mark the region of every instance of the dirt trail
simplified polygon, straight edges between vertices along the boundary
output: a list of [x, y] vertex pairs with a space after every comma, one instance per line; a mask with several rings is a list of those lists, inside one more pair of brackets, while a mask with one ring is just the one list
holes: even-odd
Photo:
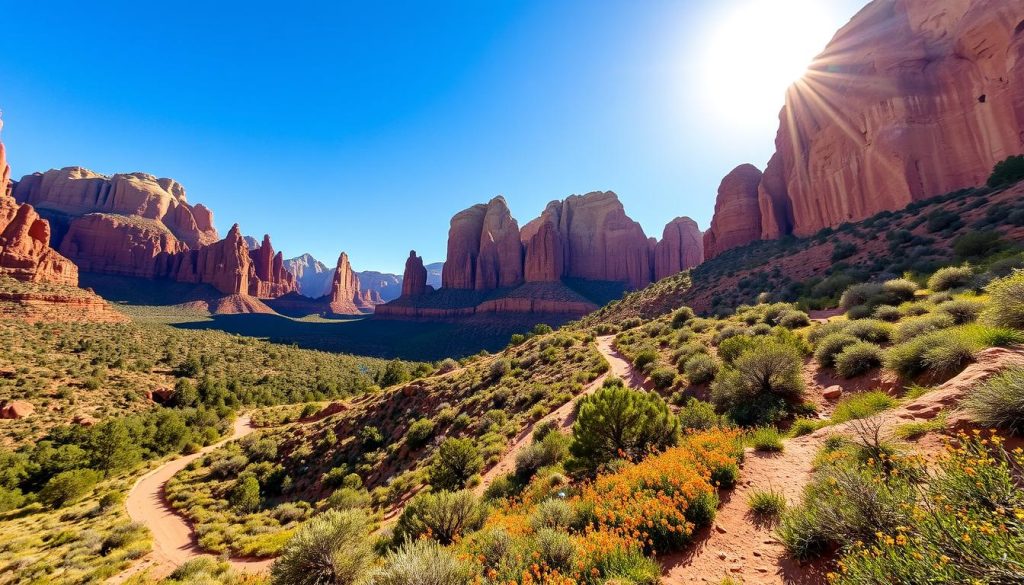
[[[257, 430], [247, 415], [238, 418], [235, 422], [230, 436], [195, 453], [172, 460], [150, 471], [138, 479], [131, 489], [126, 499], [126, 505], [129, 517], [134, 521], [144, 524], [151, 532], [153, 539], [153, 552], [127, 570], [109, 581], [118, 584], [131, 576], [148, 569], [151, 577], [163, 577], [185, 562], [207, 554], [198, 545], [191, 524], [167, 503], [165, 485], [172, 477], [193, 461], [204, 456], [227, 442], [239, 439]], [[260, 573], [268, 570], [273, 559], [255, 559], [233, 558], [228, 560], [234, 569], [248, 573]]]
[[474, 488], [474, 493], [481, 495], [496, 478], [514, 471], [517, 454], [531, 444], [533, 429], [538, 425], [555, 420], [562, 432], [568, 432], [574, 421], [576, 398], [593, 394], [609, 376], [617, 376], [623, 379], [627, 385], [638, 387], [643, 377], [638, 378], [630, 363], [613, 347], [614, 335], [597, 337], [596, 343], [598, 350], [610, 365], [610, 370], [588, 384], [584, 391], [549, 414], [523, 429], [515, 438], [511, 446], [505, 453], [497, 464], [485, 472], [479, 485]]
[[[772, 455], [747, 450], [737, 488], [721, 493], [722, 500], [713, 526], [697, 534], [692, 545], [683, 552], [661, 558], [664, 584], [720, 583], [727, 575], [747, 585], [807, 584], [819, 585], [826, 582], [823, 567], [813, 565], [800, 565], [786, 558], [784, 548], [774, 540], [773, 526], [757, 522], [749, 513], [746, 496], [754, 489], [773, 489], [784, 493], [791, 505], [799, 502], [803, 488], [811, 479], [814, 456], [830, 433], [856, 434], [850, 423], [821, 429], [810, 435], [785, 441], [785, 451]], [[934, 419], [942, 410], [956, 406], [966, 391], [987, 378], [1010, 366], [1024, 366], [1024, 349], [992, 348], [979, 353], [974, 364], [936, 389], [899, 408], [881, 413], [874, 418], [886, 433], [902, 423]]]

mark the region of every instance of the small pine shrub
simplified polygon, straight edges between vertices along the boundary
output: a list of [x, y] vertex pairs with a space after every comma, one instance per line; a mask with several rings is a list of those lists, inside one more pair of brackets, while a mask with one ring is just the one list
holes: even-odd
[[661, 367], [653, 370], [650, 375], [651, 382], [657, 390], [665, 390], [669, 388], [674, 384], [677, 374], [675, 369], [666, 367]]

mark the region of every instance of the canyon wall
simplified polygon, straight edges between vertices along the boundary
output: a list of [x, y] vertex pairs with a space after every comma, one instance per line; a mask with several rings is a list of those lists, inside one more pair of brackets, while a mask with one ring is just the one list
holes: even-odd
[[[716, 208], [708, 257], [748, 242], [755, 228], [760, 231], [755, 239], [774, 239], [790, 233], [808, 237], [823, 228], [864, 219], [881, 211], [901, 209], [912, 202], [985, 183], [996, 162], [1024, 152], [1024, 0], [874, 0], [840, 30], [804, 76], [789, 88], [781, 115], [775, 151], [758, 186], [756, 215], [745, 186], [741, 206], [730, 200], [736, 193], [724, 195], [726, 204]], [[723, 240], [719, 226], [733, 234]]]

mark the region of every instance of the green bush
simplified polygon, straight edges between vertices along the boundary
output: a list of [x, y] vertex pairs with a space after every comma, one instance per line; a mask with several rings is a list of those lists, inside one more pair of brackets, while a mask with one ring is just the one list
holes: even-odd
[[722, 425], [721, 417], [716, 413], [712, 404], [693, 397], [690, 397], [686, 403], [680, 407], [677, 413], [681, 428], [685, 431], [701, 431], [713, 429]]
[[999, 233], [992, 230], [987, 230], [983, 231], [971, 231], [955, 239], [952, 246], [955, 254], [959, 259], [970, 260], [989, 256], [1002, 249], [1005, 245]]
[[796, 329], [810, 325], [810, 318], [806, 312], [793, 310], [785, 312], [779, 319], [779, 325], [788, 329]]
[[577, 515], [575, 510], [571, 504], [562, 499], [554, 498], [543, 501], [537, 505], [531, 516], [531, 525], [535, 531], [545, 528], [558, 529], [568, 529], [576, 523]]
[[545, 433], [538, 442], [536, 432], [532, 444], [518, 453], [516, 459], [516, 475], [520, 478], [525, 480], [531, 477], [542, 468], [562, 462], [567, 457], [571, 438], [558, 431]]
[[329, 511], [315, 517], [301, 526], [282, 548], [281, 553], [271, 567], [272, 582], [276, 585], [307, 585], [313, 583], [328, 583], [342, 585], [352, 585], [363, 582], [374, 562], [374, 556], [369, 537], [369, 523], [365, 513], [355, 510], [342, 511]]
[[896, 399], [880, 391], [868, 392], [850, 395], [841, 399], [834, 409], [831, 419], [833, 423], [837, 424], [856, 419], [861, 419], [869, 417], [877, 413], [894, 407], [897, 403]]
[[567, 533], [549, 528], [542, 528], [536, 532], [535, 543], [537, 552], [540, 561], [552, 569], [565, 573], [569, 573], [573, 567], [576, 554], [575, 546]]
[[358, 489], [343, 487], [336, 490], [325, 500], [326, 508], [341, 511], [345, 510], [367, 508], [371, 503], [371, 498], [369, 493], [364, 489]]
[[997, 188], [1012, 184], [1024, 179], [1024, 155], [1019, 155], [1015, 156], [1011, 156], [996, 164], [987, 182], [987, 186], [993, 188]]
[[234, 509], [244, 512], [252, 512], [258, 509], [261, 501], [260, 488], [260, 484], [257, 478], [252, 474], [247, 472], [240, 475], [228, 493], [228, 499]]
[[818, 343], [814, 353], [815, 359], [822, 368], [829, 368], [835, 366], [835, 358], [847, 347], [858, 343], [858, 338], [845, 333], [835, 333], [824, 338]]
[[803, 383], [801, 375], [802, 357], [798, 349], [792, 345], [772, 338], [756, 338], [755, 344], [737, 358], [732, 366], [722, 369], [711, 386], [712, 401], [719, 411], [728, 413], [731, 418], [741, 425], [753, 425], [773, 422], [788, 411], [792, 405], [799, 404], [803, 394]]
[[1018, 434], [1024, 433], [1024, 368], [1014, 367], [990, 378], [974, 388], [966, 397], [963, 403], [963, 407], [977, 424], [984, 428], [1002, 428]]
[[976, 321], [980, 315], [984, 307], [983, 302], [966, 299], [954, 299], [938, 306], [937, 311], [943, 314], [949, 315], [955, 325], [963, 325]]
[[393, 534], [393, 540], [396, 544], [411, 540], [429, 537], [444, 545], [450, 544], [465, 534], [481, 528], [486, 516], [486, 510], [471, 492], [464, 490], [456, 492], [443, 491], [434, 493], [421, 493], [412, 498], [396, 522]]
[[1016, 271], [1009, 276], [994, 281], [987, 286], [986, 290], [990, 296], [989, 307], [985, 314], [986, 320], [996, 326], [1017, 329], [1024, 329], [1024, 271]]
[[38, 494], [38, 498], [41, 503], [51, 508], [59, 508], [75, 502], [82, 498], [102, 479], [102, 475], [99, 471], [87, 469], [77, 469], [61, 472], [49, 479]]
[[878, 283], [861, 283], [849, 287], [843, 294], [840, 300], [840, 306], [845, 312], [857, 306], [866, 305], [883, 291], [883, 286]]
[[898, 343], [906, 342], [919, 338], [923, 335], [933, 332], [953, 327], [955, 323], [952, 317], [947, 314], [941, 313], [935, 313], [906, 320], [898, 325], [893, 336], [893, 340]]
[[784, 448], [783, 439], [777, 428], [773, 427], [759, 427], [750, 432], [748, 436], [748, 442], [755, 450], [765, 452], [781, 452]]
[[794, 437], [800, 437], [812, 433], [826, 425], [828, 421], [808, 418], [799, 418], [794, 420], [790, 428], [790, 434]]
[[418, 540], [403, 543], [399, 549], [386, 555], [383, 561], [383, 566], [372, 575], [372, 585], [469, 585], [475, 574], [474, 568], [468, 561], [460, 559], [453, 552], [431, 540]]
[[872, 318], [885, 322], [890, 322], [890, 323], [899, 321], [903, 316], [899, 308], [888, 305], [881, 305], [876, 308], [872, 314]]
[[786, 496], [781, 492], [771, 489], [765, 490], [755, 489], [750, 491], [747, 498], [747, 502], [751, 512], [759, 516], [766, 517], [779, 517], [785, 510], [787, 506]]
[[686, 325], [689, 321], [695, 317], [694, 311], [688, 307], [683, 307], [674, 312], [672, 318], [671, 325], [673, 329], [679, 329]]
[[845, 347], [835, 358], [835, 365], [837, 373], [845, 378], [852, 378], [865, 373], [882, 365], [883, 359], [883, 350], [878, 345], [862, 341]]
[[696, 385], [708, 383], [714, 379], [719, 369], [719, 364], [713, 357], [707, 354], [698, 354], [688, 359], [683, 368], [684, 374], [690, 383]]
[[928, 279], [928, 288], [933, 291], [938, 292], [953, 290], [967, 287], [974, 281], [974, 274], [972, 269], [968, 266], [956, 266], [939, 269]]
[[878, 320], [865, 318], [850, 323], [843, 332], [846, 334], [851, 335], [863, 341], [875, 343], [884, 343], [890, 341], [893, 331], [893, 327], [889, 324]]
[[847, 321], [835, 320], [817, 325], [810, 330], [807, 335], [807, 341], [811, 344], [816, 346], [824, 338], [837, 333], [842, 333], [849, 324]]
[[433, 488], [439, 490], [457, 490], [463, 488], [471, 477], [480, 472], [483, 466], [483, 459], [473, 442], [469, 439], [447, 438], [441, 444], [435, 454], [429, 470], [430, 483]]
[[896, 305], [900, 303], [913, 300], [917, 291], [919, 290], [918, 284], [906, 278], [890, 279], [882, 284], [882, 288], [883, 298], [879, 300], [888, 305]]
[[677, 443], [680, 431], [678, 419], [672, 414], [664, 400], [656, 394], [625, 388], [619, 380], [617, 384], [603, 387], [593, 394], [580, 400], [577, 418], [573, 425], [573, 442], [570, 449], [573, 456], [590, 469], [595, 469], [603, 464], [622, 457], [635, 461], [655, 450], [662, 450]]
[[639, 351], [636, 355], [633, 361], [633, 365], [638, 369], [642, 370], [648, 365], [656, 363], [658, 359], [658, 354], [656, 350], [650, 348], [646, 348]]
[[432, 438], [434, 431], [434, 423], [431, 419], [421, 418], [415, 421], [410, 425], [406, 435], [406, 440], [411, 448], [418, 448], [423, 446]]

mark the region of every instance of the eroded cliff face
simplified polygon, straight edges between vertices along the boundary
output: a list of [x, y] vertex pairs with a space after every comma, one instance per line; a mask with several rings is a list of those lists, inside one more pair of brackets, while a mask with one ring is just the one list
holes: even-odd
[[678, 217], [665, 226], [661, 240], [655, 244], [654, 253], [654, 280], [656, 281], [697, 266], [704, 260], [704, 254], [703, 235], [695, 221], [688, 217]]
[[[8, 191], [10, 172], [4, 144], [0, 140], [0, 275], [9, 276], [21, 281], [53, 283], [78, 286], [78, 269], [73, 263], [50, 247], [50, 226], [30, 204], [18, 204]], [[0, 119], [0, 131], [4, 125]]]
[[522, 250], [519, 235], [519, 228], [503, 197], [497, 196], [486, 204], [475, 205], [455, 215], [451, 220], [448, 243], [448, 255], [442, 273], [442, 286], [446, 288], [483, 291], [514, 286], [523, 283]]
[[25, 176], [21, 179], [14, 190], [14, 197], [18, 202], [27, 203], [47, 212], [74, 217], [94, 213], [104, 213], [138, 217], [161, 223], [177, 238], [190, 248], [214, 243], [220, 238], [213, 226], [212, 212], [201, 204], [193, 206], [188, 204], [184, 188], [173, 179], [159, 178], [143, 173], [116, 174], [108, 177], [80, 167], [68, 167]]
[[428, 289], [427, 280], [427, 271], [424, 265], [422, 258], [417, 255], [415, 251], [410, 251], [410, 254], [406, 262], [402, 282], [402, 297], [416, 297], [421, 296], [426, 293]]
[[[776, 153], [770, 160], [758, 188], [760, 238], [773, 239], [789, 233], [804, 237], [845, 222], [862, 220], [881, 211], [901, 209], [912, 202], [984, 183], [998, 161], [1024, 152], [1024, 0], [874, 0], [841, 29], [805, 75], [788, 90], [776, 140]], [[748, 204], [739, 209], [716, 210], [715, 224], [742, 226], [743, 237], [716, 242], [707, 257], [744, 243], [755, 222], [738, 215], [752, 212]]]

